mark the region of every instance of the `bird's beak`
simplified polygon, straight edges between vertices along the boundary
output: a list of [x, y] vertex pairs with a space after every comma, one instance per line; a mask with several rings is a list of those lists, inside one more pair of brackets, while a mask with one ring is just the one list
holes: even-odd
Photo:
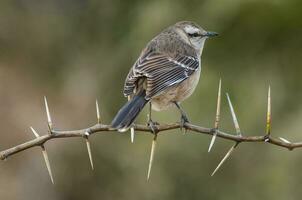
[[205, 33], [204, 36], [209, 37], [209, 38], [212, 37], [218, 36], [219, 34], [215, 32], [211, 32], [209, 31]]

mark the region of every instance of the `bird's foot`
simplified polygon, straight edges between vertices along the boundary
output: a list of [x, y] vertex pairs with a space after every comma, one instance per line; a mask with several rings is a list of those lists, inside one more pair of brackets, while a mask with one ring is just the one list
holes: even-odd
[[156, 127], [160, 124], [157, 122], [155, 122], [150, 119], [147, 124], [150, 128], [153, 134], [157, 134], [158, 132], [158, 127]]
[[185, 123], [189, 123], [189, 121], [186, 115], [181, 115], [180, 124], [180, 129], [184, 134], [188, 131], [187, 130], [185, 126]]

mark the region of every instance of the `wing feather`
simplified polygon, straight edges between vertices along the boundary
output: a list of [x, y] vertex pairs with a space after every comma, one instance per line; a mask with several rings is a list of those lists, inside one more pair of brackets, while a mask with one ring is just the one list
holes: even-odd
[[124, 91], [124, 95], [127, 96], [133, 94], [136, 87], [137, 87], [137, 80], [143, 77], [147, 78], [146, 98], [148, 99], [158, 95], [167, 88], [177, 84], [185, 80], [197, 70], [200, 65], [199, 59], [189, 56], [179, 55], [173, 58], [163, 54], [148, 52], [148, 55], [142, 55], [136, 62], [130, 71], [125, 82]]

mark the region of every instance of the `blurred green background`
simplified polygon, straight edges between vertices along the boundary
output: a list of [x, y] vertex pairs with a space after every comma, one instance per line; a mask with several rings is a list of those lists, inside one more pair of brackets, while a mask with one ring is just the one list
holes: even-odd
[[[147, 42], [167, 26], [182, 20], [193, 20], [205, 29], [220, 32], [220, 37], [207, 41], [203, 55], [203, 72], [201, 80], [195, 92], [183, 105], [192, 123], [208, 127], [213, 127], [218, 81], [221, 76], [223, 83], [223, 92], [229, 92], [243, 132], [247, 135], [263, 135], [265, 128], [266, 100], [268, 85], [272, 90], [272, 100], [273, 136], [286, 138], [291, 141], [302, 141], [302, 93], [301, 89], [302, 59], [302, 1], [296, 0], [194, 0], [190, 1], [178, 0], [129, 1], [115, 0], [64, 0], [41, 1], [35, 0], [0, 1], [0, 119], [1, 131], [0, 150], [5, 149], [34, 138], [28, 126], [33, 126], [41, 134], [47, 134], [46, 117], [43, 104], [43, 95], [47, 96], [56, 129], [77, 129], [87, 127], [96, 123], [94, 99], [99, 100], [103, 122], [108, 124], [125, 100], [122, 94], [123, 82], [128, 71]], [[178, 129], [159, 136], [157, 149], [150, 181], [146, 182], [146, 176], [152, 137], [148, 134], [137, 134], [134, 145], [130, 143], [130, 134], [94, 134], [91, 138], [92, 151], [96, 170], [91, 171], [84, 141], [80, 138], [54, 140], [46, 143], [56, 184], [51, 184], [39, 147], [18, 154], [0, 163], [0, 199], [6, 200], [23, 199], [42, 199], [46, 200], [77, 199], [237, 199], [300, 199], [302, 183], [302, 150], [298, 149], [292, 152], [268, 144], [248, 143], [241, 144], [214, 177], [209, 176], [233, 142], [218, 139], [211, 153], [207, 153], [210, 136], [191, 133], [183, 135]], [[222, 130], [234, 132], [230, 115], [225, 97], [222, 102]], [[173, 122], [179, 120], [177, 110], [154, 113], [154, 120], [161, 122]], [[141, 124], [146, 122], [146, 110], [138, 120]]]

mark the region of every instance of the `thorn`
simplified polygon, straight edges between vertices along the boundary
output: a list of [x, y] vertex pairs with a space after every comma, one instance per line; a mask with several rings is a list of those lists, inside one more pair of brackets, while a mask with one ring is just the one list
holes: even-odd
[[85, 137], [87, 149], [90, 162], [92, 170], [94, 169], [94, 167], [92, 157], [91, 148], [90, 143], [88, 137], [88, 136]]
[[267, 112], [266, 127], [266, 135], [270, 135], [271, 131], [271, 96], [270, 87], [269, 85], [268, 92], [268, 97]]
[[97, 119], [97, 123], [100, 124], [101, 122], [100, 114], [98, 102], [96, 99], [96, 109]]
[[291, 142], [288, 140], [284, 138], [280, 137], [279, 138], [279, 139], [286, 143], [290, 144]]
[[50, 114], [48, 105], [47, 100], [45, 95], [44, 98], [44, 99], [46, 111], [48, 123], [48, 126], [51, 133], [52, 127], [52, 122]]
[[234, 111], [233, 105], [232, 104], [228, 93], [226, 93], [226, 94], [228, 101], [232, 117], [235, 128], [237, 134], [241, 136], [241, 133], [238, 121], [236, 115]]
[[224, 157], [220, 162], [216, 168], [211, 175], [212, 176], [215, 174], [225, 161], [231, 154], [235, 148], [236, 148], [239, 143], [238, 142], [234, 144], [229, 150]]
[[31, 131], [32, 131], [36, 138], [41, 137], [39, 135], [33, 127], [30, 127]]
[[41, 149], [42, 147], [42, 152], [45, 162], [49, 175], [52, 183], [54, 184], [53, 176], [52, 173], [49, 160], [48, 157], [48, 155], [44, 146], [42, 144]]
[[[131, 138], [131, 143], [134, 143], [134, 140], [135, 132], [133, 127], [130, 128]], [[127, 97], [128, 101], [132, 100], [131, 99], [130, 95], [128, 96]]]
[[213, 145], [215, 141], [217, 135], [216, 132], [215, 132], [211, 140], [208, 150], [208, 152], [210, 152]]
[[216, 129], [218, 129], [219, 125], [220, 117], [220, 112], [221, 108], [220, 110], [221, 105], [220, 107], [221, 103], [221, 80], [220, 78], [219, 85], [217, 100], [217, 104], [216, 115], [214, 127]]
[[[221, 97], [221, 80], [220, 78], [218, 92], [217, 101], [216, 114], [214, 126], [215, 130], [218, 130], [220, 118]], [[217, 133], [216, 132], [214, 133], [209, 146], [208, 151], [209, 153], [211, 150], [211, 149], [213, 146], [215, 142]]]
[[135, 143], [134, 142], [135, 131], [133, 127], [132, 126], [130, 130], [131, 132], [131, 143]]
[[147, 181], [149, 180], [152, 166], [154, 157], [155, 150], [157, 141], [156, 142], [157, 136], [158, 135], [155, 135], [153, 140], [152, 143], [150, 158], [149, 163], [147, 177]]

